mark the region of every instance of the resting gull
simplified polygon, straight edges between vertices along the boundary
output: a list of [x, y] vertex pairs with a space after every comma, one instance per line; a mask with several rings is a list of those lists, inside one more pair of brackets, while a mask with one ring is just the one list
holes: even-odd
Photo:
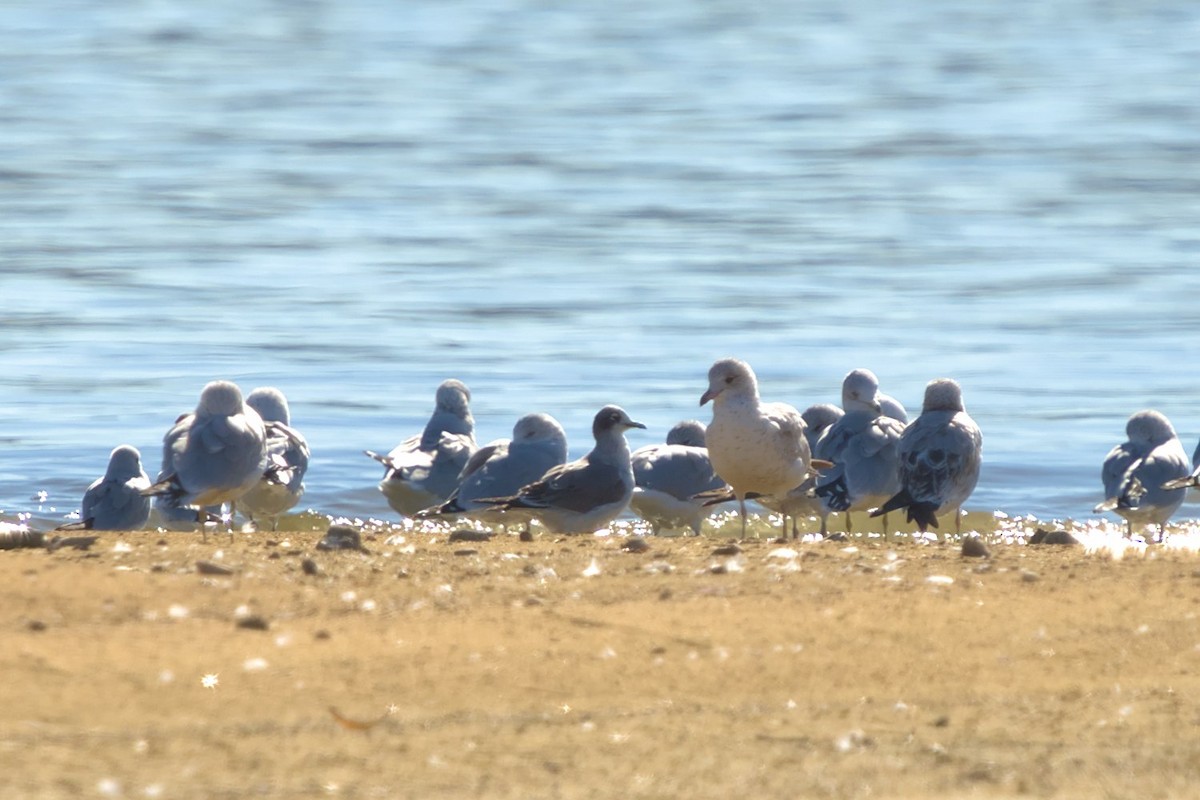
[[539, 520], [549, 531], [557, 533], [589, 533], [607, 527], [628, 507], [634, 488], [630, 451], [624, 433], [631, 428], [646, 428], [643, 424], [632, 420], [620, 406], [607, 405], [596, 414], [592, 425], [596, 444], [588, 454], [577, 460], [552, 468], [538, 480], [521, 488], [514, 496], [489, 498], [494, 504], [492, 508]]
[[1192, 469], [1183, 446], [1169, 420], [1162, 414], [1153, 410], [1144, 410], [1131, 415], [1126, 424], [1127, 441], [1114, 447], [1105, 458], [1101, 473], [1106, 499], [1095, 507], [1094, 512], [1114, 511], [1127, 521], [1127, 535], [1132, 536], [1134, 523], [1157, 525], [1161, 536], [1165, 524], [1184, 501]]
[[459, 486], [443, 503], [423, 510], [416, 515], [421, 518], [465, 515], [496, 522], [502, 521], [502, 515], [487, 510], [495, 504], [484, 499], [514, 495], [523, 487], [539, 479], [551, 469], [566, 462], [568, 450], [565, 432], [559, 422], [547, 413], [532, 413], [523, 416], [515, 423], [511, 439], [500, 439], [481, 447], [471, 456], [462, 472]]
[[709, 512], [702, 500], [695, 497], [699, 493], [724, 487], [724, 481], [715, 474], [705, 444], [705, 425], [697, 420], [687, 420], [674, 425], [667, 435], [665, 444], [648, 445], [634, 451], [631, 458], [635, 487], [630, 503], [632, 510], [648, 522], [656, 534], [662, 529], [685, 525], [696, 535], [700, 534], [702, 522]]
[[142, 494], [164, 496], [171, 507], [192, 507], [201, 526], [206, 517], [203, 507], [229, 503], [232, 511], [234, 503], [254, 487], [263, 474], [267, 458], [265, 425], [257, 412], [246, 406], [239, 388], [233, 383], [224, 380], [211, 382], [203, 388], [196, 410], [179, 418], [163, 438], [163, 473], [154, 485], [144, 490]]
[[905, 429], [899, 444], [899, 464], [900, 490], [871, 515], [878, 516], [900, 508], [906, 508], [908, 521], [915, 521], [921, 533], [938, 526], [937, 514], [953, 510], [955, 517], [955, 534], [960, 533], [960, 509], [977, 484], [981, 463], [982, 435], [978, 426], [965, 411], [960, 385], [950, 379], [937, 379], [927, 384], [921, 415]]
[[393, 509], [403, 515], [412, 516], [421, 510], [444, 500], [457, 488], [459, 476], [476, 448], [474, 433], [474, 420], [469, 409], [470, 391], [461, 381], [451, 379], [439, 384], [435, 399], [435, 408], [422, 433], [407, 438], [386, 455], [364, 450], [367, 455], [383, 464], [387, 468], [379, 487]]
[[742, 521], [742, 536], [746, 534], [746, 516], [745, 501], [749, 493], [764, 495], [784, 494], [800, 485], [808, 478], [810, 469], [810, 449], [805, 433], [806, 425], [799, 411], [791, 405], [777, 402], [765, 403], [760, 401], [756, 376], [748, 363], [733, 357], [715, 361], [708, 373], [709, 386], [700, 399], [700, 405], [713, 401], [713, 417], [706, 434], [709, 453], [714, 469], [730, 486], [738, 503]]
[[253, 522], [257, 516], [269, 518], [272, 531], [277, 528], [279, 516], [296, 505], [304, 493], [303, 481], [309, 465], [310, 453], [308, 444], [304, 436], [291, 426], [290, 408], [285, 395], [275, 387], [259, 387], [250, 392], [245, 403], [258, 412], [266, 427], [268, 460], [264, 474], [254, 487], [239, 500], [239, 508]]
[[126, 531], [139, 530], [147, 524], [150, 512], [150, 499], [141, 493], [150, 487], [150, 481], [141, 464], [139, 451], [131, 445], [122, 445], [112, 450], [105, 475], [90, 484], [83, 496], [79, 521], [62, 526], [60, 530], [81, 530]]
[[[814, 455], [818, 458], [833, 462], [834, 466], [818, 479], [815, 492], [821, 503], [821, 534], [827, 535], [827, 516], [834, 511], [846, 512], [846, 532], [850, 534], [850, 512], [878, 507], [900, 490], [898, 446], [905, 427], [900, 420], [884, 414], [877, 377], [870, 370], [856, 369], [844, 377], [842, 392], [843, 416], [830, 426], [818, 443]], [[886, 538], [887, 526], [885, 514], [884, 531]]]

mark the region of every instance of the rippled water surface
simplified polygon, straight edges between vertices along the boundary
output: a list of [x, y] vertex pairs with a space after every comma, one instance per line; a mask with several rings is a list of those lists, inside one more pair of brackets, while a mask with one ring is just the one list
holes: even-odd
[[1100, 498], [1099, 465], [1133, 411], [1154, 406], [1172, 418], [1190, 452], [1200, 434], [1200, 227], [1200, 7], [1193, 3], [1054, 2], [790, 3], [660, 2], [656, 3], [412, 2], [145, 3], [113, 1], [8, 8], [0, 41], [0, 510], [55, 521], [73, 509], [116, 443], [136, 444], [154, 473], [162, 434], [212, 378], [283, 388], [315, 454], [305, 505], [330, 514], [389, 517], [376, 466], [359, 451], [388, 448], [424, 424], [437, 382], [453, 375], [471, 386], [480, 440], [508, 435], [517, 415], [543, 409], [563, 421], [576, 456], [590, 447], [590, 418], [601, 404], [617, 401], [650, 428], [630, 435], [633, 446], [659, 440], [677, 419], [711, 414], [696, 406], [712, 359], [736, 354], [756, 366], [764, 397], [799, 405], [836, 400], [846, 371], [866, 366], [915, 414], [929, 378], [956, 376], [985, 437], [985, 470], [970, 507], [1046, 517], [1085, 516]]

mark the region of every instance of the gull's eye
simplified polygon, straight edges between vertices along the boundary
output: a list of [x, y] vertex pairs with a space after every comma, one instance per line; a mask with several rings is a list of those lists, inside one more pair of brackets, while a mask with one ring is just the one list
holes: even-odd
[[725, 377], [725, 382], [728, 386], [734, 382], [734, 376], [730, 375], [729, 375]]

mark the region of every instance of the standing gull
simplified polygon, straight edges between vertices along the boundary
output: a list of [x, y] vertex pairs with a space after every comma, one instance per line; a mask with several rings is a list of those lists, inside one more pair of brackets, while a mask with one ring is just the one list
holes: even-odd
[[1128, 535], [1132, 536], [1133, 523], [1158, 525], [1161, 537], [1165, 523], [1183, 502], [1191, 471], [1191, 465], [1182, 444], [1168, 419], [1156, 410], [1144, 410], [1131, 415], [1126, 424], [1127, 441], [1114, 447], [1105, 458], [1101, 473], [1106, 499], [1095, 507], [1094, 512], [1112, 511], [1126, 519]]
[[630, 452], [624, 433], [631, 428], [646, 428], [643, 424], [632, 420], [620, 406], [607, 405], [596, 414], [592, 425], [596, 444], [588, 454], [577, 460], [552, 468], [538, 480], [523, 487], [513, 496], [491, 498], [492, 508], [539, 520], [548, 530], [558, 533], [590, 533], [608, 526], [628, 507], [634, 486]]
[[205, 517], [203, 507], [228, 503], [232, 505], [254, 486], [262, 476], [266, 461], [265, 426], [257, 412], [245, 405], [239, 388], [229, 381], [212, 381], [203, 388], [198, 406], [193, 413], [182, 416], [164, 437], [163, 450], [164, 473], [154, 485], [145, 490], [143, 494], [165, 496], [171, 505], [196, 508], [197, 521], [202, 524]]
[[960, 533], [960, 509], [974, 489], [978, 480], [981, 462], [982, 434], [977, 425], [965, 411], [960, 385], [950, 379], [937, 379], [927, 384], [921, 415], [905, 429], [899, 444], [900, 490], [871, 515], [878, 516], [900, 508], [907, 508], [907, 520], [916, 522], [921, 533], [938, 526], [937, 514], [953, 510], [955, 517], [955, 534]]
[[474, 421], [469, 406], [471, 393], [461, 381], [451, 379], [439, 384], [435, 399], [435, 408], [422, 433], [407, 438], [386, 455], [364, 450], [367, 455], [383, 464], [387, 468], [379, 487], [391, 507], [402, 515], [411, 516], [423, 509], [445, 500], [457, 487], [460, 474], [475, 450]]
[[[885, 415], [877, 377], [870, 370], [858, 369], [849, 373], [843, 380], [842, 402], [845, 413], [821, 437], [814, 454], [818, 458], [833, 462], [834, 466], [819, 478], [814, 492], [821, 502], [821, 534], [827, 534], [827, 516], [834, 511], [846, 512], [846, 533], [850, 533], [850, 512], [878, 507], [900, 490], [898, 448], [905, 426], [900, 420]], [[884, 531], [886, 537], [887, 529], [885, 514]]]
[[630, 503], [634, 512], [649, 522], [656, 534], [662, 529], [686, 524], [696, 536], [700, 534], [702, 522], [709, 512], [702, 499], [694, 498], [699, 493], [724, 487], [724, 481], [715, 474], [705, 444], [705, 426], [697, 420], [687, 420], [677, 424], [667, 433], [666, 444], [648, 445], [633, 452], [631, 458], [635, 487]]
[[258, 412], [266, 427], [268, 460], [263, 476], [257, 483], [240, 501], [240, 508], [253, 522], [256, 516], [269, 518], [272, 531], [277, 529], [279, 516], [296, 505], [304, 493], [304, 480], [311, 454], [305, 437], [292, 427], [288, 401], [281, 391], [273, 387], [261, 387], [253, 390], [246, 398], [246, 404]]
[[805, 423], [798, 409], [784, 403], [764, 403], [760, 401], [756, 377], [748, 363], [734, 358], [726, 358], [713, 363], [708, 374], [708, 387], [700, 399], [700, 405], [713, 401], [713, 418], [706, 435], [710, 457], [715, 470], [730, 486], [738, 502], [742, 521], [742, 536], [746, 534], [746, 515], [745, 502], [748, 492], [762, 495], [783, 494], [804, 483], [810, 472], [810, 448], [805, 435]]
[[443, 503], [418, 512], [417, 517], [452, 516], [466, 515], [497, 522], [504, 518], [499, 513], [486, 511], [495, 504], [483, 499], [513, 496], [523, 487], [539, 479], [551, 469], [566, 462], [568, 450], [565, 432], [556, 419], [545, 413], [532, 413], [521, 417], [514, 426], [512, 438], [494, 441], [476, 451], [470, 458], [463, 470], [458, 488]]
[[139, 530], [147, 524], [150, 512], [150, 499], [141, 493], [150, 487], [150, 481], [141, 464], [139, 451], [131, 445], [121, 445], [111, 452], [105, 475], [92, 483], [86, 490], [82, 500], [79, 522], [63, 526], [64, 530], [82, 530], [126, 531]]

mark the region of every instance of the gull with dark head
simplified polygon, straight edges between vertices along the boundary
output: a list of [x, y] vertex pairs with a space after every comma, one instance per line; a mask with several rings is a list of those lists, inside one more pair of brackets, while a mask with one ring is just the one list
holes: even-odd
[[608, 526], [627, 508], [634, 489], [630, 450], [624, 434], [630, 428], [646, 428], [642, 423], [633, 421], [623, 409], [615, 405], [607, 405], [596, 414], [593, 422], [594, 448], [580, 459], [552, 468], [538, 480], [523, 487], [512, 496], [488, 498], [492, 509], [539, 521], [545, 527], [553, 533], [591, 533]]
[[746, 516], [745, 501], [749, 493], [761, 495], [782, 495], [800, 485], [810, 476], [810, 448], [805, 433], [806, 425], [799, 411], [784, 402], [761, 403], [756, 376], [748, 363], [734, 358], [726, 358], [713, 363], [708, 374], [708, 387], [700, 399], [700, 405], [713, 401], [713, 417], [706, 434], [710, 459], [716, 472], [729, 484], [738, 503], [742, 521], [742, 536], [746, 534]]
[[915, 522], [922, 533], [938, 526], [937, 515], [951, 510], [955, 515], [955, 533], [960, 533], [960, 509], [977, 485], [981, 463], [982, 434], [973, 419], [966, 413], [959, 384], [951, 379], [937, 379], [927, 384], [921, 415], [905, 429], [898, 445], [900, 490], [871, 515], [878, 516], [897, 509], [906, 509], [908, 522]]
[[1134, 523], [1157, 525], [1161, 536], [1164, 525], [1184, 501], [1192, 470], [1185, 450], [1169, 420], [1157, 410], [1144, 410], [1131, 415], [1126, 424], [1127, 441], [1116, 446], [1107, 454], [1101, 473], [1106, 499], [1095, 507], [1094, 512], [1112, 511], [1124, 518], [1127, 524], [1127, 535], [1132, 536]]
[[444, 500], [457, 488], [460, 475], [476, 448], [474, 433], [474, 420], [469, 407], [471, 396], [466, 384], [451, 378], [440, 384], [435, 395], [435, 408], [423, 431], [406, 439], [385, 455], [370, 451], [363, 451], [387, 469], [379, 487], [393, 509], [402, 515], [409, 516]]
[[179, 418], [163, 438], [163, 472], [155, 484], [143, 491], [144, 495], [163, 496], [172, 506], [195, 508], [198, 522], [202, 524], [205, 517], [203, 507], [230, 504], [232, 513], [233, 504], [251, 490], [262, 476], [266, 462], [266, 433], [264, 424], [257, 412], [245, 405], [240, 389], [230, 381], [212, 381], [204, 387], [196, 410]]
[[521, 488], [539, 479], [551, 469], [565, 463], [568, 452], [565, 432], [556, 419], [546, 413], [532, 413], [523, 416], [514, 424], [512, 439], [500, 439], [481, 447], [471, 456], [461, 474], [459, 487], [442, 503], [423, 510], [416, 515], [420, 518], [469, 516], [497, 523], [504, 521], [501, 513], [487, 511], [495, 504], [484, 499], [515, 495]]
[[279, 389], [272, 387], [258, 387], [246, 397], [246, 404], [257, 412], [264, 421], [267, 437], [267, 466], [260, 480], [239, 502], [240, 510], [252, 521], [264, 517], [270, 521], [272, 531], [277, 528], [279, 516], [296, 505], [304, 493], [303, 481], [307, 471], [310, 457], [309, 446], [304, 436], [291, 425], [290, 409], [286, 397]]
[[83, 496], [79, 521], [62, 526], [59, 530], [83, 530], [124, 531], [140, 530], [147, 524], [150, 512], [150, 499], [142, 494], [151, 484], [140, 462], [140, 452], [131, 445], [120, 445], [111, 452], [105, 475], [90, 484]]
[[661, 529], [685, 525], [696, 535], [700, 534], [703, 520], [711, 511], [696, 494], [724, 487], [725, 483], [714, 471], [706, 447], [706, 432], [704, 424], [696, 420], [687, 420], [676, 424], [667, 434], [666, 443], [645, 446], [634, 451], [631, 458], [635, 487], [630, 505], [634, 512], [650, 523], [655, 534]]

